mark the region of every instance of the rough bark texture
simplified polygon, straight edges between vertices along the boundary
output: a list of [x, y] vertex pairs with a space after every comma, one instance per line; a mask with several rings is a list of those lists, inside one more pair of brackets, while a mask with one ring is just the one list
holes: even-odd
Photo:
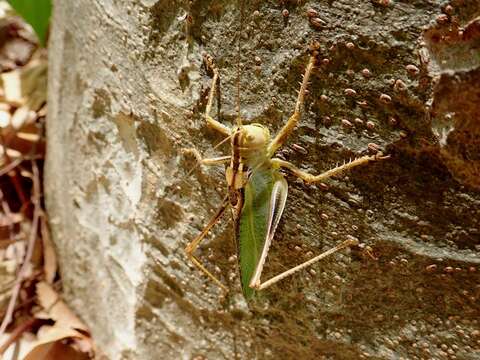
[[[197, 254], [232, 291], [226, 296], [187, 262], [182, 248], [201, 230], [225, 194], [223, 169], [198, 169], [187, 175], [194, 162], [183, 156], [180, 149], [194, 146], [207, 157], [228, 149], [211, 150], [222, 138], [206, 126], [202, 116], [211, 80], [202, 65], [202, 51], [213, 55], [221, 72], [221, 101], [214, 114], [228, 125], [235, 118], [238, 31], [241, 15], [236, 1], [205, 0], [187, 1], [56, 1], [50, 44], [50, 60], [47, 181], [46, 195], [52, 230], [58, 248], [66, 297], [90, 327], [99, 346], [113, 359], [233, 359], [319, 359], [398, 358], [479, 359], [480, 271], [480, 176], [480, 87], [480, 6], [478, 1], [271, 1], [251, 1], [244, 4], [241, 44], [241, 114], [247, 121], [263, 123], [275, 133], [291, 114], [312, 39], [321, 43], [321, 52], [299, 128], [280, 155], [314, 174], [365, 152], [371, 142], [391, 154], [391, 159], [356, 170], [323, 186], [307, 186], [289, 176], [290, 193], [285, 212], [269, 256], [264, 279], [344, 240], [347, 235], [356, 236], [366, 246], [337, 255], [265, 291], [257, 301], [247, 306], [241, 295], [230, 220], [218, 226]], [[319, 20], [309, 21], [306, 13], [311, 7], [317, 11]]]

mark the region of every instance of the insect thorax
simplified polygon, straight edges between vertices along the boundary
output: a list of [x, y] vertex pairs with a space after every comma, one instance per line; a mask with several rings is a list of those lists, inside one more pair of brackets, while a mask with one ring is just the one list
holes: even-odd
[[237, 128], [236, 130], [238, 134], [238, 140], [235, 144], [232, 140], [232, 153], [238, 152], [241, 159], [247, 166], [251, 168], [256, 166], [266, 160], [267, 147], [270, 141], [270, 132], [264, 125], [254, 123], [254, 124], [244, 125]]
[[270, 141], [270, 134], [268, 129], [260, 124], [250, 124], [248, 125], [241, 125], [233, 129], [231, 141], [232, 153], [230, 165], [226, 170], [226, 177], [227, 183], [230, 189], [238, 190], [243, 187], [247, 179], [248, 170], [256, 167], [267, 161], [267, 148]]

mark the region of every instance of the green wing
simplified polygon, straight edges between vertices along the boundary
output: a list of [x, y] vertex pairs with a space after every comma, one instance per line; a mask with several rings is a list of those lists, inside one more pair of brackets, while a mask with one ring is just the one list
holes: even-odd
[[244, 189], [244, 202], [239, 221], [238, 233], [241, 281], [244, 295], [247, 300], [251, 299], [256, 292], [249, 286], [254, 276], [259, 279], [273, 235], [283, 212], [286, 200], [288, 190], [288, 186], [286, 181], [278, 171], [268, 168], [262, 168], [254, 171]]

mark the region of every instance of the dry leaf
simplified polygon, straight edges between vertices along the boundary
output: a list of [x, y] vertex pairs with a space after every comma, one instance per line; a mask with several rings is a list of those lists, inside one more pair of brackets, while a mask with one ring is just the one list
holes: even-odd
[[93, 342], [92, 338], [83, 336], [85, 337], [81, 338], [75, 338], [73, 343], [72, 346], [79, 351], [85, 353], [95, 353], [97, 352]]
[[34, 311], [34, 317], [38, 319], [48, 320], [51, 319], [50, 314], [44, 310], [38, 310]]
[[82, 330], [88, 333], [88, 328], [61, 299], [57, 292], [46, 282], [44, 281], [37, 283], [36, 285], [39, 303], [49, 314], [52, 320], [56, 321], [56, 324], [62, 327]]
[[16, 129], [20, 129], [25, 124], [31, 123], [35, 120], [37, 116], [36, 112], [26, 105], [19, 107], [14, 113], [10, 121], [13, 128]]
[[[12, 159], [19, 158], [23, 156], [22, 153], [16, 150], [9, 148], [6, 149], [6, 154]], [[3, 156], [5, 152], [4, 147], [2, 146], [0, 146], [0, 155]]]
[[24, 216], [20, 213], [11, 213], [5, 214], [0, 213], [0, 248], [4, 248], [8, 246], [11, 242], [16, 240], [11, 240], [13, 239], [14, 225], [18, 224], [24, 220]]
[[57, 341], [69, 338], [81, 338], [86, 337], [76, 330], [75, 329], [62, 327], [56, 324], [52, 326], [45, 325], [39, 328], [37, 332], [37, 341], [35, 344], [35, 346]]
[[[45, 318], [46, 315], [56, 323], [52, 326], [42, 326], [37, 332], [38, 342], [31, 353], [36, 355], [38, 351], [45, 349], [47, 344], [54, 344], [64, 339], [69, 339], [74, 342], [69, 346], [79, 350], [78, 354], [83, 354], [85, 359], [88, 359], [86, 353], [93, 353], [95, 349], [92, 339], [86, 334], [89, 330], [61, 299], [58, 293], [46, 281], [37, 283], [37, 296], [39, 304], [46, 310], [37, 313], [37, 317]], [[60, 359], [68, 358], [64, 355]], [[26, 359], [37, 359], [35, 358], [29, 358], [27, 355]], [[81, 329], [84, 333], [77, 331]]]
[[72, 347], [59, 341], [56, 341], [36, 346], [23, 360], [58, 360], [62, 359], [75, 360], [87, 360], [90, 358], [87, 353], [82, 353], [77, 351]]
[[35, 133], [21, 132], [17, 132], [16, 135], [19, 139], [25, 140], [31, 142], [37, 142], [40, 140], [40, 136], [39, 135]]
[[18, 105], [22, 105], [24, 101], [22, 94], [21, 78], [21, 74], [20, 70], [15, 70], [1, 74], [1, 78], [3, 82], [4, 96], [6, 101], [11, 104]]
[[45, 217], [41, 217], [41, 231], [43, 244], [44, 264], [44, 269], [46, 282], [52, 285], [57, 271], [57, 261], [55, 251], [51, 240], [49, 231], [47, 223]]
[[42, 282], [37, 283], [36, 289], [39, 303], [50, 315], [51, 308], [58, 302], [56, 301], [61, 301], [58, 294], [51, 286], [46, 283], [42, 281]]
[[26, 101], [31, 109], [35, 111], [39, 110], [42, 105], [46, 102], [47, 86], [47, 60], [42, 51], [40, 51], [35, 54], [35, 58], [30, 61], [26, 66], [22, 68], [21, 78], [22, 94], [27, 97]]
[[3, 110], [0, 109], [0, 127], [5, 128], [3, 127], [7, 127], [10, 123], [11, 119], [11, 115], [9, 111]]
[[7, 215], [5, 214], [0, 214], [0, 227], [10, 226], [16, 224], [20, 222], [24, 219], [23, 215], [20, 213], [11, 213]]
[[11, 244], [6, 248], [5, 257], [6, 259], [10, 260], [21, 261], [25, 255], [26, 249], [25, 243], [21, 242], [17, 242], [12, 244]]
[[38, 117], [43, 117], [47, 116], [47, 108], [46, 104], [42, 106], [37, 112]]

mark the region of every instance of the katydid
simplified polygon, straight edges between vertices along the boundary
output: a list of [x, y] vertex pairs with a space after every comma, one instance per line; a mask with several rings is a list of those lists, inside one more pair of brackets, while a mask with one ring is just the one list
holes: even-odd
[[284, 169], [308, 183], [318, 182], [360, 165], [387, 158], [380, 153], [361, 157], [318, 175], [313, 175], [305, 172], [288, 162], [274, 157], [276, 151], [281, 148], [300, 120], [300, 116], [309, 80], [313, 70], [318, 52], [317, 48], [312, 48], [298, 95], [294, 111], [286, 123], [272, 140], [268, 129], [260, 124], [243, 125], [239, 116], [236, 125], [230, 128], [213, 119], [210, 115], [219, 75], [218, 69], [210, 56], [204, 55], [206, 65], [214, 72], [205, 112], [205, 119], [208, 125], [228, 138], [231, 144], [231, 155], [203, 160], [197, 152], [193, 150], [201, 164], [214, 165], [229, 163], [225, 173], [228, 191], [220, 207], [204, 229], [185, 249], [187, 256], [199, 269], [224, 290], [228, 291], [218, 278], [209, 271], [193, 253], [210, 230], [220, 219], [228, 207], [232, 209], [239, 252], [239, 262], [242, 288], [244, 296], [248, 300], [254, 297], [256, 291], [262, 290], [306, 267], [342, 249], [359, 243], [355, 238], [347, 239], [333, 248], [305, 262], [279, 274], [264, 282], [260, 279], [271, 243], [285, 207], [288, 189], [288, 184], [280, 170]]

